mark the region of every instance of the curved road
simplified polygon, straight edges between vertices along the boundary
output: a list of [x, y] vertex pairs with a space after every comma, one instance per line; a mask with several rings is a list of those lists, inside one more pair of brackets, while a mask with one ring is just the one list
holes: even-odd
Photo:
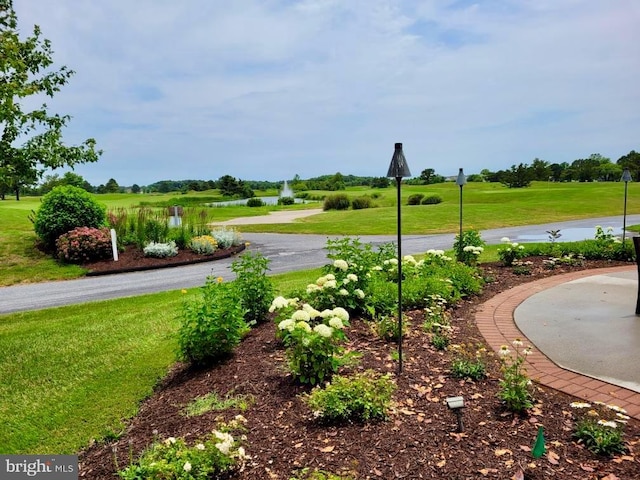
[[[188, 266], [121, 274], [82, 278], [74, 280], [0, 287], [0, 314], [108, 299], [119, 298], [163, 291], [202, 286], [209, 275], [232, 278], [230, 266], [234, 259], [230, 258], [209, 263], [204, 263]], [[327, 263], [325, 246], [328, 238], [339, 238], [329, 235], [243, 234], [243, 238], [251, 243], [251, 248], [260, 252], [270, 260], [270, 272], [277, 273], [318, 267]], [[595, 225], [611, 226], [620, 231], [623, 221], [622, 216], [610, 217], [517, 227], [511, 227], [481, 231], [482, 238], [489, 244], [499, 243], [503, 236], [522, 243], [529, 241], [547, 241], [546, 230], [561, 229], [562, 241], [588, 239], [593, 238]], [[450, 249], [453, 244], [455, 233], [430, 235], [402, 235], [402, 254], [422, 254], [429, 249]], [[374, 245], [396, 241], [397, 235], [387, 236], [359, 236], [360, 240]], [[640, 224], [640, 215], [627, 215], [627, 225]]]

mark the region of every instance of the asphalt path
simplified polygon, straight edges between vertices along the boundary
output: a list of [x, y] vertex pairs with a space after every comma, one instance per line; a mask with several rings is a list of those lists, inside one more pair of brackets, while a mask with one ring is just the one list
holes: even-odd
[[[150, 293], [202, 286], [209, 275], [230, 279], [234, 279], [230, 267], [234, 257], [211, 262], [179, 267], [83, 278], [71, 280], [0, 287], [0, 314], [41, 309], [58, 306], [134, 296]], [[249, 248], [260, 252], [270, 260], [270, 274], [320, 267], [327, 263], [326, 241], [339, 236], [258, 233], [245, 233], [242, 238], [251, 244]], [[549, 229], [573, 233], [574, 238], [563, 237], [563, 241], [593, 239], [596, 225], [613, 227], [619, 232], [623, 222], [622, 216], [569, 221], [548, 224], [501, 228], [481, 231], [482, 239], [489, 244], [499, 243], [503, 236], [522, 243], [530, 241], [546, 241]], [[453, 244], [455, 233], [428, 235], [402, 235], [402, 254], [419, 254], [431, 249], [450, 249]], [[359, 236], [360, 241], [377, 245], [397, 241], [397, 235], [385, 236]], [[640, 215], [627, 215], [627, 225], [640, 224]]]

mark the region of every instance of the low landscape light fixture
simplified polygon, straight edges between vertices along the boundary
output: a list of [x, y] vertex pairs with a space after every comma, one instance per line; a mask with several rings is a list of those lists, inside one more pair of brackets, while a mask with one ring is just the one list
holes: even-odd
[[463, 234], [462, 228], [463, 222], [463, 205], [462, 201], [463, 195], [462, 196], [463, 187], [467, 182], [466, 178], [463, 171], [463, 168], [459, 168], [459, 172], [456, 179], [456, 183], [460, 188], [459, 203], [460, 201], [459, 210], [459, 227], [458, 250], [458, 260], [461, 260], [462, 256], [463, 246], [462, 238]]
[[395, 148], [387, 174], [387, 177], [396, 179], [397, 195], [397, 239], [398, 261], [398, 275], [397, 279], [398, 291], [398, 346], [399, 366], [398, 370], [401, 374], [403, 365], [402, 352], [402, 265], [401, 242], [401, 182], [403, 177], [410, 177], [411, 174], [403, 152], [402, 143], [395, 143]]
[[461, 396], [454, 397], [447, 397], [445, 400], [449, 409], [453, 411], [456, 415], [457, 419], [457, 433], [462, 433], [464, 430], [462, 415], [462, 410], [465, 406], [464, 402], [464, 398]]
[[625, 184], [624, 194], [623, 229], [622, 243], [624, 244], [625, 240], [626, 230], [626, 224], [627, 204], [627, 200], [628, 182], [632, 180], [630, 172], [628, 168], [625, 168], [621, 179]]

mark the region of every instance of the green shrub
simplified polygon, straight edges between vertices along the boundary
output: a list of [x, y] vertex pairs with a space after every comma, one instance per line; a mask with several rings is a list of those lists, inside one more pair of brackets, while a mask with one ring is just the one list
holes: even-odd
[[[375, 322], [375, 333], [383, 340], [390, 342], [398, 342], [400, 335], [400, 330], [396, 312], [396, 316], [386, 315], [379, 317]], [[408, 329], [409, 324], [407, 316], [403, 313], [402, 333], [404, 338]]]
[[343, 194], [336, 194], [327, 196], [324, 200], [323, 207], [323, 211], [332, 210], [346, 210], [350, 208], [351, 203], [347, 195]]
[[85, 227], [100, 228], [106, 226], [106, 208], [98, 203], [87, 191], [81, 188], [70, 186], [60, 186], [43, 196], [41, 205], [35, 216], [34, 228], [37, 235], [48, 249], [53, 249], [59, 236], [79, 227]]
[[201, 291], [201, 297], [185, 303], [181, 315], [182, 323], [178, 333], [179, 353], [181, 358], [195, 364], [206, 364], [229, 355], [240, 342], [249, 329], [244, 319], [245, 310], [242, 306], [240, 294], [234, 283], [224, 283], [221, 278], [216, 279], [209, 277]]
[[485, 348], [481, 346], [476, 348], [471, 344], [461, 344], [450, 347], [454, 354], [454, 357], [451, 364], [451, 373], [453, 377], [463, 379], [470, 379], [476, 381], [485, 378], [487, 374], [486, 365], [487, 352]]
[[521, 413], [533, 406], [532, 384], [528, 376], [524, 365], [525, 357], [531, 353], [531, 347], [523, 348], [523, 344], [518, 338], [512, 342], [515, 351], [513, 356], [507, 345], [501, 346], [499, 352], [503, 377], [499, 382], [500, 388], [498, 396], [504, 403], [507, 409], [517, 413]]
[[511, 242], [508, 237], [504, 237], [500, 240], [506, 244], [506, 246], [498, 249], [498, 256], [502, 262], [504, 266], [512, 266], [515, 261], [519, 260], [527, 255], [526, 251], [524, 246], [519, 244], [516, 242]]
[[260, 207], [265, 205], [265, 204], [262, 199], [261, 199], [257, 197], [253, 197], [248, 199], [246, 205], [249, 207]]
[[359, 197], [355, 197], [352, 201], [352, 207], [354, 210], [372, 208], [373, 204], [371, 197], [365, 196], [361, 196]]
[[442, 198], [440, 196], [436, 195], [432, 195], [432, 196], [425, 197], [421, 202], [422, 205], [429, 205], [438, 204], [442, 202]]
[[212, 236], [208, 235], [193, 237], [188, 247], [194, 252], [201, 255], [210, 255], [214, 253], [217, 247], [217, 242]]
[[235, 283], [241, 297], [241, 303], [245, 311], [245, 319], [249, 325], [259, 324], [266, 320], [274, 295], [274, 288], [270, 277], [266, 275], [270, 261], [258, 252], [246, 252], [231, 264], [231, 269], [236, 275]]
[[188, 249], [194, 234], [192, 226], [188, 226], [183, 223], [182, 225], [178, 227], [170, 228], [167, 235], [167, 241], [174, 241], [179, 249]]
[[56, 242], [56, 249], [58, 258], [67, 262], [74, 263], [81, 263], [108, 258], [112, 255], [112, 250], [111, 237], [109, 229], [105, 228], [78, 227], [60, 236]]
[[342, 421], [355, 420], [365, 422], [377, 420], [383, 420], [387, 418], [392, 396], [396, 387], [389, 375], [380, 376], [372, 371], [366, 371], [351, 378], [342, 376], [335, 376], [330, 384], [323, 388], [318, 387], [305, 397], [305, 401], [313, 411], [315, 416], [327, 421]]
[[413, 194], [408, 197], [407, 204], [410, 205], [420, 205], [421, 202], [424, 197], [424, 194], [420, 193], [416, 193], [418, 194]]
[[288, 197], [279, 197], [277, 203], [279, 205], [291, 205], [295, 204], [295, 199], [287, 196]]

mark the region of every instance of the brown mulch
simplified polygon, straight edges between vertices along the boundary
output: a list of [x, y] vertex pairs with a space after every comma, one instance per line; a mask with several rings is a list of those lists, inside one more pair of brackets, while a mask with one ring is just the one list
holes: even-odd
[[208, 262], [230, 257], [244, 250], [245, 244], [225, 249], [217, 249], [212, 255], [200, 255], [188, 249], [180, 249], [177, 255], [172, 257], [162, 258], [146, 257], [140, 249], [134, 246], [127, 246], [123, 252], [119, 252], [119, 257], [117, 262], [112, 259], [96, 261], [83, 264], [82, 266], [88, 270], [87, 276], [91, 276], [163, 268], [180, 266], [203, 262]]
[[[535, 385], [536, 407], [521, 417], [505, 410], [497, 398], [499, 372], [496, 360], [490, 359], [490, 376], [478, 382], [457, 380], [448, 374], [452, 354], [435, 350], [421, 329], [422, 314], [417, 311], [409, 313], [412, 327], [403, 344], [404, 370], [397, 376], [397, 363], [391, 359], [396, 347], [377, 338], [365, 321], [353, 318], [348, 333], [350, 348], [363, 354], [353, 371], [371, 369], [396, 375], [397, 388], [393, 413], [387, 421], [370, 424], [323, 425], [318, 423], [299, 396], [310, 389], [296, 384], [284, 368], [284, 351], [274, 338], [275, 326], [269, 322], [253, 329], [229, 359], [208, 369], [194, 370], [178, 363], [151, 397], [141, 404], [138, 415], [129, 421], [126, 430], [116, 442], [95, 444], [80, 453], [80, 477], [94, 479], [113, 479], [115, 470], [112, 447], [116, 445], [119, 465], [127, 465], [130, 447], [136, 455], [150, 443], [156, 429], [160, 438], [183, 436], [192, 441], [209, 433], [223, 416], [227, 420], [241, 412], [248, 420], [246, 450], [251, 457], [244, 470], [233, 477], [242, 480], [277, 479], [288, 480], [303, 466], [346, 474], [358, 479], [552, 479], [640, 479], [640, 422], [631, 418], [624, 431], [630, 453], [612, 458], [598, 457], [571, 440], [572, 418], [569, 403], [578, 399], [546, 387]], [[482, 266], [486, 277], [492, 279], [481, 295], [461, 302], [452, 313], [451, 323], [455, 328], [454, 343], [485, 344], [473, 320], [477, 307], [498, 293], [518, 284], [578, 269], [625, 265], [618, 262], [590, 261], [579, 267], [563, 267], [552, 270], [543, 269], [540, 258], [532, 258], [532, 275], [514, 275], [512, 270], [496, 264]], [[196, 397], [213, 391], [220, 395], [250, 395], [255, 400], [247, 411], [211, 412], [190, 419], [183, 414], [184, 407]], [[456, 434], [456, 417], [445, 407], [444, 398], [463, 394], [467, 405], [464, 411], [465, 433]], [[533, 459], [530, 452], [540, 424], [544, 427], [547, 452], [542, 458]]]

